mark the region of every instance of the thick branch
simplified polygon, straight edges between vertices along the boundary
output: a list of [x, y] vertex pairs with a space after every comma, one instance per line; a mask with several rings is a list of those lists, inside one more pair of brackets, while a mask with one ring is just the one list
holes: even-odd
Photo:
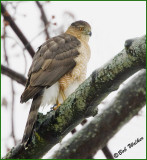
[[22, 32], [15, 23], [14, 21], [8, 12], [5, 8], [3, 4], [1, 2], [1, 11], [5, 21], [8, 21], [11, 27], [16, 34], [22, 42], [23, 43], [25, 47], [28, 51], [32, 57], [34, 56], [35, 52], [30, 44]]
[[26, 81], [26, 79], [23, 75], [16, 72], [9, 68], [2, 65], [1, 66], [1, 73], [9, 77], [14, 80], [23, 85], [25, 85]]
[[132, 79], [134, 80], [130, 80], [128, 84], [119, 92], [114, 100], [112, 100], [112, 103], [108, 104], [107, 109], [101, 115], [97, 115], [89, 124], [77, 133], [70, 139], [66, 142], [63, 143], [61, 147], [51, 158], [52, 159], [88, 159], [88, 156], [93, 157], [97, 151], [97, 150], [102, 149], [102, 147], [106, 145], [106, 144], [118, 131], [124, 125], [139, 112], [140, 109], [145, 105], [146, 101], [146, 70], [143, 70]]
[[41, 18], [43, 22], [45, 30], [46, 38], [47, 39], [51, 38], [50, 37], [48, 32], [47, 27], [49, 24], [49, 22], [48, 21], [45, 13], [43, 7], [39, 1], [36, 1], [36, 3], [38, 7], [40, 10], [41, 14]]
[[123, 50], [111, 60], [104, 66], [100, 69], [94, 71], [90, 77], [70, 96], [68, 98], [56, 111], [52, 111], [46, 114], [48, 115], [38, 114], [38, 120], [35, 127], [33, 134], [27, 149], [25, 150], [23, 146], [19, 144], [15, 147], [7, 154], [5, 158], [10, 159], [14, 159], [39, 158], [41, 157], [56, 144], [60, 142], [65, 135], [66, 135], [77, 125], [84, 119], [89, 116], [93, 116], [97, 113], [96, 108], [99, 103], [107, 96], [113, 91], [118, 89], [119, 85], [125, 80], [139, 70], [145, 67], [146, 45], [145, 36], [132, 40], [127, 47]]

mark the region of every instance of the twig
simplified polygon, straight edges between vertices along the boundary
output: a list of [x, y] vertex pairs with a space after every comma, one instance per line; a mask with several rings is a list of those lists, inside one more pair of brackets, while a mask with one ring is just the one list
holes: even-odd
[[[11, 135], [13, 139], [15, 146], [16, 144], [16, 139], [14, 131], [14, 107], [15, 97], [15, 93], [12, 79], [10, 80], [11, 82], [11, 86], [12, 96], [11, 111], [11, 128], [12, 126], [11, 131]], [[5, 39], [6, 31], [6, 25], [4, 21], [4, 28], [3, 33], [4, 39], [3, 37], [4, 44], [3, 42], [4, 47], [3, 45], [4, 49], [5, 60], [7, 64], [7, 66], [9, 66], [8, 55], [7, 57], [6, 43], [6, 37]]]
[[24, 48], [22, 51], [23, 53], [24, 60], [25, 64], [24, 71], [24, 76], [26, 74], [27, 70], [27, 60]]
[[17, 142], [14, 131], [14, 126], [15, 128], [14, 123], [14, 108], [15, 98], [15, 94], [13, 81], [11, 78], [11, 88], [12, 96], [11, 109], [11, 127], [12, 127], [11, 131], [11, 135], [13, 138], [15, 146], [17, 143]]
[[30, 44], [22, 32], [15, 23], [14, 21], [8, 12], [5, 8], [3, 4], [1, 2], [1, 11], [3, 16], [5, 20], [5, 21], [9, 22], [10, 25], [13, 30], [22, 42], [27, 50], [28, 50], [29, 54], [33, 57], [35, 53], [35, 52]]
[[41, 14], [41, 18], [43, 22], [44, 26], [45, 29], [44, 29], [46, 36], [46, 40], [50, 38], [49, 34], [47, 29], [50, 23], [48, 21], [44, 10], [43, 7], [39, 1], [35, 1], [37, 5], [40, 10]]
[[103, 154], [104, 154], [107, 159], [114, 159], [114, 158], [107, 145], [105, 145], [102, 149]]
[[4, 22], [3, 35], [3, 41], [4, 55], [5, 61], [9, 67], [9, 63], [6, 49], [6, 37], [5, 39], [6, 35], [6, 24]]
[[9, 77], [14, 80], [23, 85], [25, 85], [26, 81], [26, 79], [23, 75], [18, 73], [7, 67], [3, 65], [1, 65], [1, 73]]

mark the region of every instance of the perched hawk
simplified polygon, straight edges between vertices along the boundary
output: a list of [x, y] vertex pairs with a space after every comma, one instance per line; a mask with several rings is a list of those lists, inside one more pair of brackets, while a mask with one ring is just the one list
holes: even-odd
[[32, 98], [33, 99], [25, 129], [22, 141], [23, 144], [27, 144], [33, 128], [33, 126], [36, 120], [39, 107], [52, 104], [52, 105], [56, 105], [55, 109], [73, 92], [74, 92], [77, 87], [85, 80], [86, 76], [87, 64], [90, 58], [90, 49], [88, 44], [89, 38], [91, 35], [91, 27], [87, 22], [83, 21], [77, 21], [72, 23], [65, 33], [47, 40], [44, 44], [41, 45], [36, 53], [33, 58], [33, 61], [28, 73], [28, 78], [25, 89], [21, 96], [21, 103], [25, 102]]

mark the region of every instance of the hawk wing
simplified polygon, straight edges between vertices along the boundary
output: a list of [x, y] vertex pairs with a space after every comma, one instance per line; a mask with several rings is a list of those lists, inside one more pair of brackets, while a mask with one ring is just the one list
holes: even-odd
[[75, 67], [76, 63], [74, 59], [79, 55], [78, 48], [79, 48], [81, 44], [79, 40], [75, 37], [66, 33], [59, 36], [52, 38], [47, 41], [42, 45], [39, 48], [33, 59], [33, 61], [28, 73], [28, 79], [26, 85], [26, 87], [21, 97], [21, 101], [22, 103], [27, 101], [31, 98], [32, 98], [38, 93], [42, 91], [45, 87], [49, 87], [53, 85], [55, 83], [63, 76], [67, 73], [69, 72]]

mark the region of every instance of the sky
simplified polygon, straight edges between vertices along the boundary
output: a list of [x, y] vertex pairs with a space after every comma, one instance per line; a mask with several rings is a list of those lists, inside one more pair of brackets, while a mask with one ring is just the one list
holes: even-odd
[[[125, 2], [119, 1], [112, 1], [108, 2], [96, 1], [86, 2], [80, 1], [76, 2], [72, 1], [69, 2], [65, 1], [58, 1], [54, 2], [49, 2], [44, 8], [49, 21], [54, 14], [55, 16], [53, 22], [57, 22], [57, 26], [54, 28], [58, 28], [61, 24], [65, 24], [64, 30], [74, 21], [63, 12], [71, 12], [75, 16], [75, 20], [82, 20], [86, 21], [91, 25], [92, 31], [92, 36], [90, 39], [89, 43], [91, 50], [91, 58], [88, 65], [87, 77], [97, 68], [99, 68], [121, 51], [124, 47], [125, 40], [132, 38], [139, 37], [146, 34], [146, 3], [142, 1]], [[123, 154], [119, 156], [119, 159], [125, 159], [129, 158], [136, 159], [142, 159], [146, 158], [146, 118], [145, 107], [140, 111], [139, 116], [136, 116], [126, 125], [109, 141], [108, 146], [113, 154], [124, 148], [129, 143], [134, 142], [138, 138], [144, 138], [140, 143], [128, 150]], [[32, 40], [43, 28], [43, 26], [39, 20], [40, 16], [40, 13], [34, 2], [23, 2], [18, 5], [16, 17], [16, 22], [32, 45], [35, 50], [45, 41], [44, 33], [33, 41]], [[10, 125], [11, 117], [10, 113], [11, 107], [11, 90], [10, 79], [7, 77], [2, 75], [1, 90], [2, 88], [2, 98], [6, 97], [8, 101], [8, 107], [2, 107], [1, 123], [2, 131], [2, 156], [6, 154], [5, 144], [7, 144], [10, 148], [14, 145], [12, 139], [9, 137], [11, 129]], [[11, 68], [18, 72], [23, 74], [26, 76], [31, 63], [31, 57], [25, 50], [24, 52], [27, 62], [27, 68], [25, 68], [25, 63], [22, 51], [23, 46], [20, 41], [10, 28], [7, 26], [7, 32], [9, 36], [16, 40], [19, 45], [12, 48], [14, 42], [11, 38], [7, 39], [7, 51]], [[23, 133], [31, 102], [31, 100], [25, 104], [20, 104], [19, 100], [24, 88], [23, 86], [14, 82], [15, 94], [15, 133], [17, 138], [21, 139]], [[94, 158], [105, 159], [102, 151], [98, 151]], [[58, 144], [43, 158], [46, 158], [56, 150], [60, 144]], [[1, 63], [5, 65], [3, 48], [2, 46]], [[8, 11], [12, 14], [14, 13], [10, 6], [8, 6]], [[57, 33], [52, 30], [51, 36], [55, 36]], [[66, 141], [68, 137], [72, 137], [70, 133], [63, 141]], [[103, 110], [103, 106], [99, 105], [99, 110]], [[76, 129], [81, 129], [79, 125]], [[113, 96], [113, 92], [111, 96], [110, 101]]]

